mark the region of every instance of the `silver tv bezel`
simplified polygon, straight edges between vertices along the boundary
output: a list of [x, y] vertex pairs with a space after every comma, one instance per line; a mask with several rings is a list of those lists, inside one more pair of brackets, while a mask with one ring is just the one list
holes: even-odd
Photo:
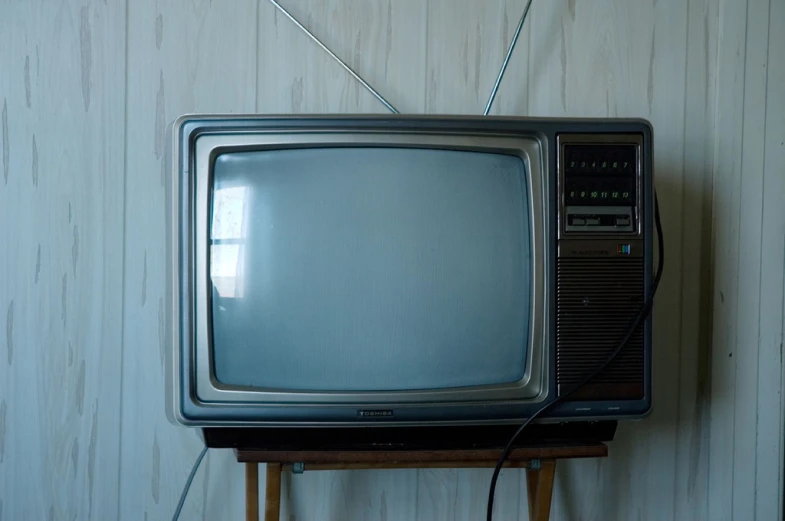
[[[191, 135], [180, 135], [181, 119], [169, 127], [174, 145], [171, 156], [170, 229], [170, 267], [172, 271], [170, 293], [172, 316], [171, 340], [169, 414], [171, 420], [185, 425], [329, 424], [330, 410], [402, 409], [465, 406], [535, 405], [547, 399], [550, 387], [552, 332], [549, 292], [553, 252], [548, 240], [555, 224], [551, 218], [548, 138], [536, 132], [459, 131], [434, 128], [340, 130], [340, 126], [316, 128], [231, 128], [204, 126]], [[223, 152], [321, 147], [348, 146], [433, 148], [507, 154], [519, 157], [525, 165], [532, 258], [531, 311], [526, 366], [522, 379], [511, 383], [470, 387], [380, 392], [300, 391], [285, 389], [255, 389], [224, 385], [215, 378], [210, 354], [208, 262], [209, 242], [209, 197], [215, 158]], [[270, 411], [279, 410], [288, 418], [298, 417], [297, 408], [303, 408], [304, 417], [295, 421], [267, 421], [254, 417], [253, 409], [266, 418]], [[221, 410], [248, 411], [248, 417], [222, 418]], [[314, 409], [325, 409], [325, 418], [312, 418]], [[194, 418], [184, 411], [195, 408], [204, 412]], [[351, 424], [344, 419], [337, 422], [342, 425]], [[358, 419], [356, 424], [367, 424], [366, 420]]]

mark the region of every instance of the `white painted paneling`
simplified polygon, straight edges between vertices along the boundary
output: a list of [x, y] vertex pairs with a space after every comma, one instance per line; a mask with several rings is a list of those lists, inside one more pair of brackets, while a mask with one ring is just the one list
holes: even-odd
[[766, 65], [768, 42], [768, 13], [769, 0], [747, 0], [747, 28], [744, 67], [741, 130], [741, 152], [738, 182], [738, 277], [736, 281], [736, 346], [729, 354], [735, 362], [735, 391], [733, 403], [734, 410], [732, 519], [754, 519], [757, 483], [756, 474], [757, 459], [756, 454], [758, 411], [756, 406], [758, 397], [757, 375], [759, 368], [760, 316], [762, 248], [762, 209], [763, 203], [766, 94]]
[[[767, 348], [761, 360], [761, 340], [765, 334], [769, 342], [781, 337], [782, 308], [763, 309], [760, 302], [781, 296], [781, 278], [763, 280], [761, 276], [764, 264], [769, 272], [774, 262], [781, 277], [783, 266], [781, 251], [765, 259], [763, 243], [775, 238], [762, 236], [765, 187], [765, 156], [767, 101], [767, 73], [769, 1], [740, 2], [724, 0], [720, 2], [713, 215], [714, 298], [709, 474], [709, 520], [766, 519], [757, 510], [759, 489], [773, 491], [781, 498], [782, 488], [778, 473], [765, 470], [771, 465], [761, 461], [763, 474], [758, 474], [759, 452], [765, 448], [757, 446], [761, 431], [768, 439], [781, 434], [782, 419], [779, 396], [771, 392], [770, 384], [781, 385], [777, 378], [770, 375], [765, 387], [770, 394], [761, 396], [768, 407], [759, 410], [760, 366], [772, 364], [781, 367], [781, 353]], [[761, 332], [761, 319], [781, 324], [778, 330]], [[783, 216], [781, 207], [765, 228], [770, 231]], [[780, 85], [771, 108], [782, 107], [783, 92]], [[782, 465], [782, 453], [776, 447], [773, 459], [778, 467]]]
[[[404, 113], [421, 113], [424, 108], [424, 68], [426, 53], [426, 21], [427, 3], [414, 0], [304, 0], [299, 2], [285, 1], [280, 2], [284, 7], [397, 109]], [[386, 113], [388, 109], [303, 32], [266, 0], [259, 0], [258, 86], [257, 109], [260, 113]]]
[[[665, 74], [654, 76], [654, 43], [655, 17], [659, 14], [656, 2], [579, 2], [572, 0], [560, 0], [555, 2], [534, 2], [531, 13], [531, 38], [528, 70], [525, 79], [529, 85], [528, 113], [535, 116], [611, 117], [635, 116], [648, 117], [654, 101], [655, 81], [665, 82]], [[656, 43], [664, 48], [659, 59], [665, 64], [683, 62], [685, 50], [683, 41], [671, 42], [662, 37]], [[673, 52], [680, 43], [679, 50], [670, 56], [664, 52], [670, 44]], [[656, 24], [657, 31], [673, 30]], [[669, 88], [672, 95], [681, 91]], [[676, 9], [684, 12], [684, 7], [676, 5]]]
[[782, 360], [785, 286], [783, 271], [785, 264], [785, 213], [782, 202], [785, 191], [785, 60], [782, 55], [785, 45], [785, 1], [770, 0], [768, 17], [768, 40], [767, 59], [762, 65], [758, 59], [758, 66], [766, 75], [765, 112], [765, 134], [763, 146], [762, 179], [761, 232], [760, 304], [758, 350], [756, 439], [755, 512], [757, 519], [778, 519], [783, 510], [783, 437], [783, 402], [782, 398], [783, 370]]
[[[474, 115], [483, 113], [492, 89], [527, 0], [506, 0], [494, 2], [492, 8], [485, 2], [438, 0], [430, 0], [428, 4], [427, 19], [428, 36], [425, 47], [427, 75], [427, 83], [423, 85], [412, 84], [411, 91], [415, 94], [419, 88], [425, 87], [426, 92], [426, 113], [470, 114]], [[510, 62], [492, 109], [492, 114], [520, 114], [525, 111], [528, 92], [526, 74], [528, 54], [527, 45], [532, 24], [528, 23], [521, 32], [516, 54]]]
[[[256, 2], [252, 0], [233, 2], [230, 9], [224, 4], [205, 1], [185, 2], [156, 2], [151, 0], [129, 2], [128, 20], [127, 133], [125, 241], [123, 389], [121, 501], [120, 518], [127, 521], [170, 519], [192, 464], [202, 445], [198, 431], [171, 426], [166, 420], [163, 407], [164, 383], [163, 379], [165, 322], [164, 295], [166, 278], [164, 193], [165, 125], [185, 112], [253, 112], [256, 93]], [[182, 519], [242, 519], [244, 471], [228, 451], [215, 451], [209, 455], [184, 508]]]
[[[164, 125], [184, 112], [385, 112], [385, 108], [266, 0], [167, 2], [7, 2], [0, 9], [0, 74], [2, 169], [0, 188], [0, 432], [0, 519], [168, 519], [201, 443], [195, 431], [168, 425], [163, 412], [164, 288]], [[583, 460], [558, 465], [553, 520], [782, 520], [783, 403], [782, 392], [783, 296], [785, 292], [785, 170], [785, 63], [782, 58], [785, 6], [781, 0], [535, 1], [492, 113], [546, 116], [643, 116], [654, 123], [656, 180], [666, 238], [666, 271], [655, 308], [655, 410], [648, 420], [622, 425], [607, 460]], [[281, 0], [287, 8], [404, 113], [478, 113], [482, 111], [526, 0], [472, 2], [468, 0]], [[319, 472], [285, 476], [282, 520], [482, 519], [490, 470], [434, 470]], [[186, 502], [183, 519], [242, 519], [243, 469], [227, 451], [209, 453]], [[523, 472], [505, 469], [500, 478], [495, 511], [498, 519], [527, 519]]]
[[684, 174], [682, 180], [682, 256], [671, 267], [681, 270], [681, 346], [678, 364], [678, 380], [679, 398], [677, 415], [674, 477], [673, 520], [708, 520], [707, 487], [707, 473], [709, 449], [710, 333], [711, 316], [709, 312], [711, 279], [711, 197], [714, 139], [714, 80], [716, 68], [717, 4], [709, 0], [690, 0], [688, 10], [684, 128]]
[[125, 4], [121, 3], [71, 2], [56, 5], [9, 1], [0, 8], [0, 100], [2, 107], [3, 176], [0, 180], [0, 315], [3, 331], [0, 350], [0, 518], [5, 520], [114, 519], [117, 515], [119, 464], [121, 347], [123, 188]]

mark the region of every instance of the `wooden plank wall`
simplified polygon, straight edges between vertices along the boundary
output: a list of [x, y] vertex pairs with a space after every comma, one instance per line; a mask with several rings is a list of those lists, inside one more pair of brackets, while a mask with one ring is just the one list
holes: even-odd
[[714, 164], [713, 233], [714, 268], [713, 293], [713, 330], [710, 431], [708, 490], [710, 519], [774, 519], [782, 515], [782, 407], [783, 269], [785, 249], [785, 211], [781, 205], [785, 176], [785, 95], [782, 24], [785, 20], [785, 7], [781, 1], [750, 0], [746, 2], [723, 1], [720, 7]]
[[[196, 433], [169, 425], [163, 412], [164, 282], [163, 183], [164, 125], [184, 112], [384, 112], [377, 101], [265, 0], [167, 2], [82, 0], [70, 2], [4, 2], [0, 8], [0, 86], [2, 157], [0, 204], [0, 519], [89, 519], [154, 520], [170, 518], [200, 443]], [[657, 185], [666, 237], [666, 272], [656, 304], [655, 410], [648, 420], [622, 425], [608, 460], [572, 462], [558, 467], [554, 520], [782, 520], [783, 456], [782, 344], [785, 261], [785, 39], [785, 2], [778, 0], [535, 1], [494, 108], [494, 114], [553, 116], [642, 116], [654, 123]], [[526, 0], [281, 0], [285, 5], [404, 113], [481, 113]], [[405, 470], [308, 473], [284, 478], [284, 520], [466, 520], [483, 518], [489, 470]], [[189, 494], [182, 519], [242, 519], [243, 471], [226, 451], [210, 452]], [[495, 508], [499, 519], [527, 519], [521, 471], [503, 471]]]
[[[165, 126], [181, 114], [191, 112], [254, 112], [256, 89], [256, 0], [233, 2], [230, 10], [224, 2], [162, 2], [142, 0], [128, 3], [127, 145], [126, 176], [125, 285], [123, 373], [123, 441], [121, 451], [121, 489], [120, 504], [120, 519], [170, 519], [187, 474], [202, 443], [197, 431], [175, 428], [164, 419], [160, 392], [164, 390], [165, 287], [164, 168], [166, 143]], [[242, 519], [244, 470], [225, 453], [208, 454], [204, 471], [193, 485], [195, 493], [184, 510], [181, 519]]]
[[120, 452], [121, 355], [122, 349], [125, 114], [125, 5], [105, 2], [77, 3], [3, 2], [0, 6], [0, 87], [2, 159], [0, 186], [0, 312], [3, 333], [0, 342], [0, 518], [4, 520], [116, 519], [118, 515]]

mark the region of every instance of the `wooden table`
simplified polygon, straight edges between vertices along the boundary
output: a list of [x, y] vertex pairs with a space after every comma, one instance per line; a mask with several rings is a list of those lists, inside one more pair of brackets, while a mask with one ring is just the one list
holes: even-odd
[[[237, 461], [246, 464], [246, 521], [259, 521], [258, 463], [266, 463], [266, 489], [264, 521], [278, 521], [280, 513], [281, 473], [286, 470], [299, 472], [315, 470], [385, 469], [440, 468], [494, 468], [501, 451], [497, 450], [483, 449], [479, 450], [411, 451], [402, 450], [390, 451], [292, 451], [236, 450]], [[545, 521], [549, 519], [556, 463], [559, 459], [608, 457], [607, 444], [597, 444], [529, 447], [514, 448], [504, 466], [508, 468], [526, 468], [529, 517], [531, 521]]]

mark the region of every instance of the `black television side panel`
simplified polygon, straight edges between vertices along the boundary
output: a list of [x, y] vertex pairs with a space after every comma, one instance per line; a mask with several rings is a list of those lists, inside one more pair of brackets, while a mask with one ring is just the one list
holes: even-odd
[[577, 386], [613, 353], [627, 333], [644, 303], [647, 289], [646, 256], [652, 253], [646, 249], [645, 210], [648, 204], [644, 187], [643, 134], [567, 133], [557, 137], [557, 170], [559, 197], [558, 252], [556, 262], [556, 390], [558, 397], [569, 393], [568, 400], [641, 400], [645, 398], [647, 374], [646, 351], [651, 347], [644, 326], [639, 326], [614, 361], [592, 381], [576, 390]]
[[[205, 443], [209, 448], [224, 448], [240, 450], [313, 451], [413, 450], [463, 450], [502, 449], [517, 429], [518, 425], [487, 425], [480, 426], [378, 427], [311, 428], [203, 428], [202, 432]], [[574, 443], [591, 444], [613, 441], [617, 426], [617, 421], [575, 422], [553, 424], [536, 424], [529, 427], [516, 439], [515, 447], [570, 444]]]

